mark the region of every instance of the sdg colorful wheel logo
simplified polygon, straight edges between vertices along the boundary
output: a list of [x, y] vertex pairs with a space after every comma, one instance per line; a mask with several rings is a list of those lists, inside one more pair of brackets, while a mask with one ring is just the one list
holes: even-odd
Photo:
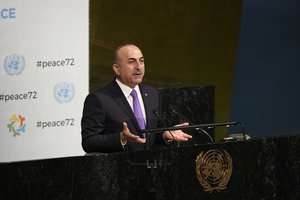
[[54, 89], [54, 96], [57, 102], [60, 103], [66, 103], [70, 102], [73, 98], [75, 93], [75, 88], [73, 84], [72, 83], [62, 82], [58, 84], [57, 83]]
[[10, 119], [9, 125], [8, 123], [7, 126], [9, 130], [10, 133], [14, 133], [13, 134], [14, 137], [19, 136], [20, 136], [21, 132], [25, 133], [26, 124], [24, 123], [25, 119], [25, 117], [23, 117], [20, 115], [18, 115], [18, 117], [14, 114]]
[[12, 54], [8, 56], [7, 56], [4, 61], [4, 66], [6, 73], [12, 76], [13, 75], [20, 75], [23, 71], [25, 67], [25, 60], [23, 56], [18, 54]]

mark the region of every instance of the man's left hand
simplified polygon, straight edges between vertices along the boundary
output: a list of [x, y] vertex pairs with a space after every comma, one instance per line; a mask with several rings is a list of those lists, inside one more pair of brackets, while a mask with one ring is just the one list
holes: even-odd
[[[192, 139], [192, 136], [183, 132], [182, 130], [175, 130], [173, 131], [165, 131], [163, 134], [163, 136], [164, 140], [168, 141], [169, 140], [175, 140], [179, 142], [189, 141], [187, 140]], [[187, 126], [190, 124], [187, 122], [184, 123], [176, 125], [177, 126]]]

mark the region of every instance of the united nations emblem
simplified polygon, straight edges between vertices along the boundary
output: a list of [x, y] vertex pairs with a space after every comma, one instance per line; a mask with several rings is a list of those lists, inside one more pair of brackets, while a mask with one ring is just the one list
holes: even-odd
[[211, 194], [214, 190], [221, 191], [219, 190], [224, 190], [226, 188], [231, 176], [232, 172], [233, 165], [232, 164], [232, 159], [226, 150], [210, 150], [206, 152], [206, 153], [202, 152], [197, 156], [196, 161], [196, 171], [197, 177], [205, 192], [210, 192]]
[[8, 56], [7, 56], [4, 61], [4, 67], [6, 72], [10, 75], [20, 75], [23, 71], [25, 67], [25, 60], [23, 56], [18, 54], [12, 54]]
[[71, 83], [63, 82], [56, 85], [54, 89], [54, 96], [57, 101], [57, 102], [62, 103], [66, 103], [70, 102], [73, 98], [75, 93], [75, 88], [73, 84]]

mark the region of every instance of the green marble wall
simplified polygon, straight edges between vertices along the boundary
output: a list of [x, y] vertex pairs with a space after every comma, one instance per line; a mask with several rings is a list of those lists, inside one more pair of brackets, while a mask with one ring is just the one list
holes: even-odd
[[[184, 1], [162, 0], [153, 0], [149, 1], [135, 0], [115, 0], [111, 1], [103, 0], [90, 0], [90, 90], [92, 91], [108, 82], [112, 80], [113, 76], [111, 68], [111, 55], [113, 47], [117, 44], [125, 40], [133, 41], [138, 44], [143, 51], [145, 57], [146, 67], [146, 73], [145, 82], [157, 87], [172, 87], [206, 85], [215, 85], [215, 122], [228, 121], [230, 108], [234, 72], [236, 57], [238, 37], [242, 3], [241, 0], [188, 0]], [[225, 130], [216, 131], [217, 140], [226, 134]]]

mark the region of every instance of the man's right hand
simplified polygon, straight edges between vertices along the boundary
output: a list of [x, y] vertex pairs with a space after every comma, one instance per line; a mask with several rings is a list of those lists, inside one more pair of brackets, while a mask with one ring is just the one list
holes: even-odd
[[126, 122], [123, 122], [123, 128], [121, 133], [120, 134], [120, 139], [122, 144], [125, 145], [128, 143], [126, 142], [132, 142], [145, 143], [146, 141], [146, 139], [144, 138], [140, 138], [139, 136], [132, 134], [129, 130]]

